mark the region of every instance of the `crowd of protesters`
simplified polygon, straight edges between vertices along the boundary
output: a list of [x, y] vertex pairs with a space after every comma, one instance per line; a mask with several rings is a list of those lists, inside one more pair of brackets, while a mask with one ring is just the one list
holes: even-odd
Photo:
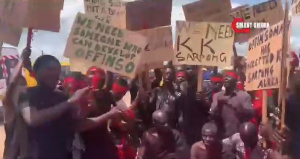
[[[228, 70], [221, 74], [215, 69], [207, 69], [203, 75], [203, 87], [201, 91], [197, 91], [198, 77], [198, 70], [196, 66], [173, 66], [171, 62], [167, 63], [163, 68], [154, 70], [154, 78], [150, 81], [151, 89], [147, 90], [138, 78], [131, 80], [121, 76], [114, 77], [113, 73], [92, 66], [85, 75], [75, 71], [60, 82], [61, 65], [57, 59], [50, 55], [41, 55], [31, 68], [30, 55], [30, 49], [24, 49], [21, 57], [11, 76], [4, 101], [4, 119], [6, 135], [4, 159], [125, 159], [277, 159], [288, 158], [278, 153], [269, 123], [261, 123], [262, 113], [262, 91], [248, 92], [244, 90], [245, 75], [238, 71]], [[300, 156], [299, 128], [300, 118], [298, 114], [300, 110], [298, 105], [300, 86], [300, 82], [295, 81], [295, 91], [287, 101], [287, 124], [291, 130], [293, 139], [290, 156], [296, 159]], [[27, 88], [26, 79], [20, 74], [23, 67], [29, 70], [38, 82], [36, 87]], [[126, 93], [131, 93], [131, 103], [128, 107], [124, 102], [120, 102]], [[270, 90], [269, 96], [274, 103], [276, 94], [276, 90]], [[270, 108], [277, 104], [269, 102]]]

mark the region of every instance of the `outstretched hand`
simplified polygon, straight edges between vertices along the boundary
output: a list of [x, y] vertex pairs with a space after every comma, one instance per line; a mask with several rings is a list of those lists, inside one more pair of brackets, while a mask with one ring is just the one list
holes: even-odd
[[80, 89], [75, 92], [71, 98], [69, 98], [68, 102], [74, 104], [78, 103], [80, 100], [84, 98], [90, 93], [91, 89], [90, 87], [86, 87], [81, 89]]

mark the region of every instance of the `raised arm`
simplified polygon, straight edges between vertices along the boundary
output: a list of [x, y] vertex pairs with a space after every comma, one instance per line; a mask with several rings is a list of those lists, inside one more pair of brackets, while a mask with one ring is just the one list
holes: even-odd
[[41, 110], [38, 110], [33, 107], [27, 106], [22, 109], [22, 114], [25, 121], [28, 125], [33, 126], [38, 126], [43, 124], [47, 122], [58, 118], [64, 114], [67, 111], [73, 108], [75, 104], [79, 101], [87, 94], [90, 89], [89, 87], [86, 87], [75, 92], [73, 96], [66, 101], [58, 104], [49, 108]]
[[106, 124], [108, 120], [120, 115], [121, 113], [122, 112], [118, 109], [118, 105], [117, 107], [112, 108], [112, 110], [100, 116], [92, 118], [82, 119], [80, 120], [78, 125], [77, 130], [83, 132], [81, 131], [86, 131], [97, 127], [102, 125]]
[[[9, 80], [8, 85], [3, 101], [4, 111], [5, 123], [9, 123], [13, 120], [14, 116], [15, 108], [13, 104], [13, 94], [17, 92], [14, 92], [15, 89], [18, 84], [18, 80], [20, 79], [22, 70], [24, 63], [25, 60], [29, 60], [30, 52], [31, 52], [30, 49], [26, 48], [25, 48], [22, 53], [21, 57], [18, 62], [13, 72], [12, 73], [10, 81]], [[23, 83], [26, 85], [26, 82]]]

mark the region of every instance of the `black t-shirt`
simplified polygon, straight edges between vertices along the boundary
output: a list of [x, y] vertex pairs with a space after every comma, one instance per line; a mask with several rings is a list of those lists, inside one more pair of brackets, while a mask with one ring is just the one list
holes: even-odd
[[[29, 127], [29, 135], [30, 143], [33, 149], [33, 153], [34, 155], [33, 159], [66, 159], [71, 157], [71, 148], [73, 139], [75, 132], [75, 117], [72, 111], [68, 111], [60, 117], [58, 119], [50, 121], [40, 126], [34, 127]], [[45, 109], [50, 108], [60, 103], [65, 102], [68, 98], [63, 94], [59, 92], [54, 91], [41, 86], [37, 86], [29, 89], [29, 100], [30, 106], [36, 108], [37, 110], [41, 110]]]

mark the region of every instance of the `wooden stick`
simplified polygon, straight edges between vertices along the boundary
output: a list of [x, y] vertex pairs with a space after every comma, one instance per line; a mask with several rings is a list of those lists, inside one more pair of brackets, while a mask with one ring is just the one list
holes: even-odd
[[0, 56], [2, 59], [2, 51], [3, 45], [4, 43], [0, 41]]
[[[268, 116], [267, 109], [268, 107], [267, 106], [268, 102], [266, 101], [268, 101], [267, 90], [263, 90], [263, 94], [262, 109], [262, 122], [263, 124], [267, 124], [268, 120]], [[263, 141], [263, 147], [266, 148], [267, 144], [266, 145], [266, 141]]]
[[150, 71], [148, 66], [146, 63], [145, 68], [145, 75], [146, 89], [147, 91], [151, 90], [151, 83], [149, 75], [149, 71]]
[[286, 69], [286, 65], [287, 54], [289, 49], [287, 48], [289, 47], [288, 44], [289, 36], [288, 38], [289, 24], [289, 20], [288, 16], [289, 12], [289, 2], [286, 0], [285, 1], [285, 12], [283, 33], [282, 44], [282, 60], [281, 66], [282, 70], [281, 77], [281, 84], [280, 95], [281, 111], [281, 124], [280, 129], [282, 130], [285, 126], [285, 110], [286, 88], [286, 79], [287, 81], [286, 74], [287, 76]]
[[144, 90], [143, 83], [143, 73], [139, 73], [138, 76], [139, 86], [139, 90]]
[[33, 28], [28, 28], [27, 41], [27, 48], [31, 48], [31, 43], [33, 34], [32, 29]]
[[267, 90], [263, 90], [263, 95], [262, 110], [262, 121], [265, 125], [268, 121], [267, 108], [268, 101], [267, 103], [267, 100], [268, 96], [267, 95]]
[[198, 66], [198, 77], [197, 90], [198, 92], [202, 91], [203, 87], [203, 71], [202, 70], [203, 66]]

